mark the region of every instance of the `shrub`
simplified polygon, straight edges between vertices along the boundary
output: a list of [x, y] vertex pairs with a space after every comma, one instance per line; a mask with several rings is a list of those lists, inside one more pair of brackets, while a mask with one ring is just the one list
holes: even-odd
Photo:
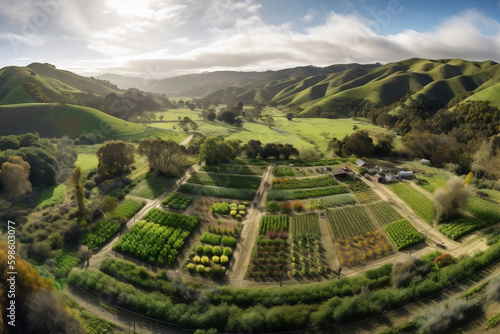
[[213, 256], [212, 257], [212, 262], [217, 263], [219, 263], [220, 258], [218, 258], [220, 257], [215, 255]]
[[283, 202], [279, 205], [280, 207], [280, 211], [285, 214], [290, 212], [291, 210], [291, 205], [287, 202]]
[[276, 202], [268, 202], [266, 205], [266, 210], [269, 212], [276, 212], [280, 210], [280, 207], [278, 203]]
[[228, 247], [225, 247], [223, 251], [223, 255], [227, 256], [231, 256], [232, 254], [232, 249]]
[[223, 254], [220, 258], [220, 263], [223, 264], [227, 263], [229, 261], [228, 256], [224, 255]]
[[193, 258], [193, 262], [198, 263], [200, 263], [201, 259], [200, 256], [194, 256]]
[[237, 211], [235, 210], [231, 210], [230, 213], [231, 216], [235, 216], [237, 213]]
[[304, 210], [303, 205], [300, 201], [295, 201], [292, 205], [293, 209], [297, 212], [300, 212]]
[[196, 268], [197, 273], [202, 274], [206, 273], [205, 272], [205, 267], [202, 265], [198, 265]]
[[204, 247], [204, 253], [208, 255], [211, 255], [213, 251], [213, 247], [209, 245], [208, 245]]
[[209, 264], [210, 262], [210, 258], [209, 260], [208, 256], [203, 256], [201, 259], [201, 263], [204, 264]]
[[236, 239], [232, 237], [226, 236], [224, 236], [221, 241], [222, 245], [228, 247], [234, 247], [236, 244]]
[[213, 249], [213, 254], [217, 256], [219, 256], [223, 254], [222, 248], [219, 246], [215, 246]]
[[200, 253], [201, 253], [205, 250], [204, 249], [203, 245], [199, 244], [197, 246], [196, 244], [195, 251], [195, 252]]
[[224, 202], [217, 202], [213, 204], [212, 208], [212, 212], [214, 213], [221, 214], [225, 214], [229, 213], [230, 209], [230, 207], [228, 203]]
[[186, 267], [188, 271], [192, 272], [195, 271], [196, 267], [195, 264], [191, 263], [188, 263]]
[[200, 240], [201, 242], [206, 243], [212, 245], [216, 245], [220, 244], [221, 240], [221, 236], [216, 234], [213, 234], [209, 232], [205, 232], [202, 236]]
[[213, 270], [209, 267], [206, 267], [205, 270], [205, 274], [210, 275], [212, 271]]

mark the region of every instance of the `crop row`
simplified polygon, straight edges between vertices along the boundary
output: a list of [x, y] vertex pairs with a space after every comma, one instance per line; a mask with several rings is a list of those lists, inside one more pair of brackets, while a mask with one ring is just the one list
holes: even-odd
[[319, 226], [317, 216], [314, 214], [307, 214], [303, 215], [295, 215], [292, 217], [292, 221], [291, 225], [292, 229], [292, 235], [296, 236], [301, 235], [309, 235], [311, 236], [315, 234], [319, 236]]
[[387, 224], [383, 226], [384, 230], [391, 241], [398, 251], [406, 247], [424, 240], [424, 237], [405, 219], [400, 219]]
[[225, 164], [221, 164], [223, 165], [211, 166], [206, 165], [202, 167], [202, 170], [206, 172], [217, 173], [242, 174], [243, 175], [262, 175], [266, 167], [265, 166], [251, 165], [247, 165]]
[[223, 236], [221, 235], [208, 232], [205, 232], [202, 236], [200, 240], [201, 242], [215, 246], [222, 244], [224, 246], [228, 247], [232, 247], [236, 245], [236, 239], [230, 236]]
[[224, 174], [201, 172], [197, 172], [192, 175], [187, 181], [189, 183], [204, 185], [223, 187], [231, 188], [244, 189], [257, 189], [261, 182], [261, 178], [254, 176], [242, 176], [236, 175]]
[[185, 210], [188, 205], [192, 202], [193, 198], [192, 196], [185, 195], [175, 192], [170, 194], [162, 201], [162, 204], [170, 208], [175, 209]]
[[313, 188], [331, 186], [339, 183], [330, 176], [321, 176], [319, 177], [315, 177], [298, 179], [292, 178], [283, 178], [273, 179], [273, 187], [276, 189], [294, 189]]
[[348, 191], [344, 186], [338, 185], [326, 187], [310, 189], [300, 190], [281, 190], [271, 189], [268, 194], [267, 199], [268, 201], [281, 200], [286, 200], [301, 199], [319, 197], [345, 193]]
[[382, 226], [391, 222], [402, 219], [403, 218], [389, 203], [382, 201], [370, 204], [369, 203], [369, 207], [376, 219], [378, 223]]
[[164, 226], [179, 228], [186, 231], [192, 231], [196, 227], [199, 222], [199, 217], [195, 216], [189, 216], [181, 214], [166, 212], [162, 210], [157, 208], [153, 208], [145, 215], [143, 219], [149, 222], [153, 222], [158, 224]]
[[466, 217], [462, 217], [449, 222], [439, 224], [438, 227], [439, 231], [447, 236], [453, 240], [455, 240], [471, 232], [481, 228], [485, 226], [486, 224], [476, 219]]
[[357, 201], [362, 204], [365, 203], [369, 203], [373, 202], [378, 201], [381, 199], [372, 189], [367, 189], [367, 190], [360, 192], [355, 192], [354, 195]]
[[161, 225], [152, 222], [140, 221], [113, 246], [113, 249], [132, 254], [153, 263], [164, 264], [162, 263], [172, 264], [176, 257], [179, 249], [183, 246], [185, 240], [191, 232], [176, 228]]
[[278, 167], [274, 169], [273, 170], [272, 174], [277, 177], [280, 177], [295, 176], [295, 174], [292, 169], [293, 168], [285, 167]]
[[142, 209], [143, 206], [144, 208], [145, 203], [140, 201], [130, 199], [126, 199], [120, 203], [115, 210], [109, 213], [109, 217], [113, 219], [121, 219], [125, 217], [129, 219], [136, 213]]
[[364, 234], [369, 231], [374, 231], [375, 228], [364, 208], [357, 206], [349, 207], [333, 210], [327, 210], [327, 215], [332, 228], [333, 233], [336, 238], [345, 239]]
[[427, 197], [419, 191], [415, 189], [410, 185], [406, 183], [394, 183], [387, 186], [408, 205], [420, 216], [428, 223], [432, 223], [435, 216], [435, 207], [433, 202]]
[[88, 232], [83, 235], [80, 241], [81, 244], [86, 245], [91, 249], [97, 248], [109, 240], [112, 236], [116, 234], [120, 228], [120, 223], [116, 220], [105, 219], [88, 229]]
[[328, 196], [322, 197], [317, 199], [322, 203], [324, 207], [330, 207], [341, 206], [349, 204], [355, 204], [356, 200], [352, 194], [339, 194], [335, 195]]
[[197, 194], [206, 196], [210, 196], [222, 198], [249, 200], [253, 199], [256, 194], [256, 190], [248, 189], [240, 189], [209, 186], [187, 183], [185, 183], [180, 186], [179, 191], [186, 193], [193, 194]]
[[476, 196], [472, 196], [469, 201], [468, 209], [475, 217], [488, 223], [489, 224], [495, 224], [500, 222], [500, 205], [477, 197]]
[[278, 232], [283, 231], [287, 231], [288, 227], [288, 215], [266, 215], [261, 218], [259, 225], [259, 233], [264, 236], [267, 232], [272, 231]]

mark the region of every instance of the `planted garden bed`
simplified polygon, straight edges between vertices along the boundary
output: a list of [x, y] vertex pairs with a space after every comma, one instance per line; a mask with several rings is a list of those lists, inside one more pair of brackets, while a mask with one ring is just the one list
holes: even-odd
[[313, 188], [331, 186], [339, 183], [330, 176], [321, 176], [319, 177], [315, 177], [298, 179], [294, 178], [276, 178], [272, 180], [273, 188], [282, 190], [285, 189], [294, 189]]
[[175, 192], [170, 194], [162, 201], [163, 205], [172, 209], [174, 209], [185, 210], [188, 205], [193, 201], [193, 197], [191, 196], [185, 195]]
[[456, 240], [463, 236], [468, 234], [478, 229], [483, 228], [486, 224], [476, 219], [467, 217], [462, 217], [451, 221], [438, 224], [438, 228], [440, 232], [444, 234], [453, 240]]
[[418, 243], [424, 240], [424, 237], [405, 219], [400, 219], [387, 224], [383, 227], [389, 239], [393, 244], [397, 250], [400, 250], [411, 245]]
[[258, 189], [261, 182], [261, 178], [254, 176], [244, 176], [225, 174], [214, 173], [204, 172], [197, 172], [192, 175], [187, 181], [187, 183], [197, 184], [231, 188], [242, 189]]

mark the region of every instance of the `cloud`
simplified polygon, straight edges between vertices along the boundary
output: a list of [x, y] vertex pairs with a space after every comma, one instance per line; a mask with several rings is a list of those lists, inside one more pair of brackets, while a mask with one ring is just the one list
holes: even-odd
[[494, 59], [499, 61], [500, 37], [500, 23], [490, 17], [475, 10], [468, 10], [446, 19], [439, 25], [426, 32], [407, 30], [397, 34], [384, 36], [378, 33], [377, 22], [363, 17], [356, 13], [344, 15], [332, 12], [322, 24], [311, 26], [301, 33], [294, 31], [290, 23], [279, 26], [264, 23], [259, 16], [255, 15], [243, 20], [237, 20], [232, 27], [224, 29], [212, 29], [212, 40], [206, 44], [177, 55], [169, 55], [160, 59], [132, 60], [128, 65], [138, 71], [143, 66], [155, 67], [160, 73], [189, 72], [226, 69], [274, 69], [286, 67], [312, 64], [322, 66], [338, 63], [358, 62], [362, 63], [387, 62], [413, 57], [432, 58], [462, 58], [474, 60]]
[[307, 14], [301, 19], [306, 22], [310, 22], [314, 19], [317, 14], [317, 11], [315, 9], [309, 8]]

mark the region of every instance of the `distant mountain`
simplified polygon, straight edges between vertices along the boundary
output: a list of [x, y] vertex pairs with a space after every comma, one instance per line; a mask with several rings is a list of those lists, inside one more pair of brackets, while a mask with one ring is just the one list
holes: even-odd
[[269, 81], [260, 85], [256, 81], [243, 85], [228, 87], [208, 95], [206, 99], [227, 102], [241, 101], [247, 103], [254, 101], [266, 103], [270, 102], [291, 107], [295, 106], [303, 110], [300, 114], [316, 116], [326, 113], [339, 112], [344, 108], [362, 108], [368, 101], [371, 106], [387, 106], [399, 103], [415, 103], [432, 104], [436, 109], [464, 100], [485, 100], [496, 106], [500, 106], [500, 65], [492, 61], [475, 62], [458, 59], [444, 59], [432, 60], [415, 58], [379, 66], [350, 66], [344, 69], [301, 77], [292, 77]]
[[346, 64], [348, 65], [335, 65], [327, 67], [319, 67], [309, 66], [286, 69], [276, 71], [254, 72], [222, 71], [185, 75], [161, 79], [145, 79], [134, 77], [130, 77], [107, 73], [97, 77], [100, 79], [107, 80], [115, 84], [121, 89], [125, 89], [133, 87], [146, 91], [174, 96], [202, 97], [223, 89], [234, 86], [242, 86], [250, 84], [253, 87], [266, 84], [273, 81], [278, 81], [301, 77], [301, 78], [323, 74], [328, 74], [355, 68], [373, 68], [379, 65], [372, 65]]

